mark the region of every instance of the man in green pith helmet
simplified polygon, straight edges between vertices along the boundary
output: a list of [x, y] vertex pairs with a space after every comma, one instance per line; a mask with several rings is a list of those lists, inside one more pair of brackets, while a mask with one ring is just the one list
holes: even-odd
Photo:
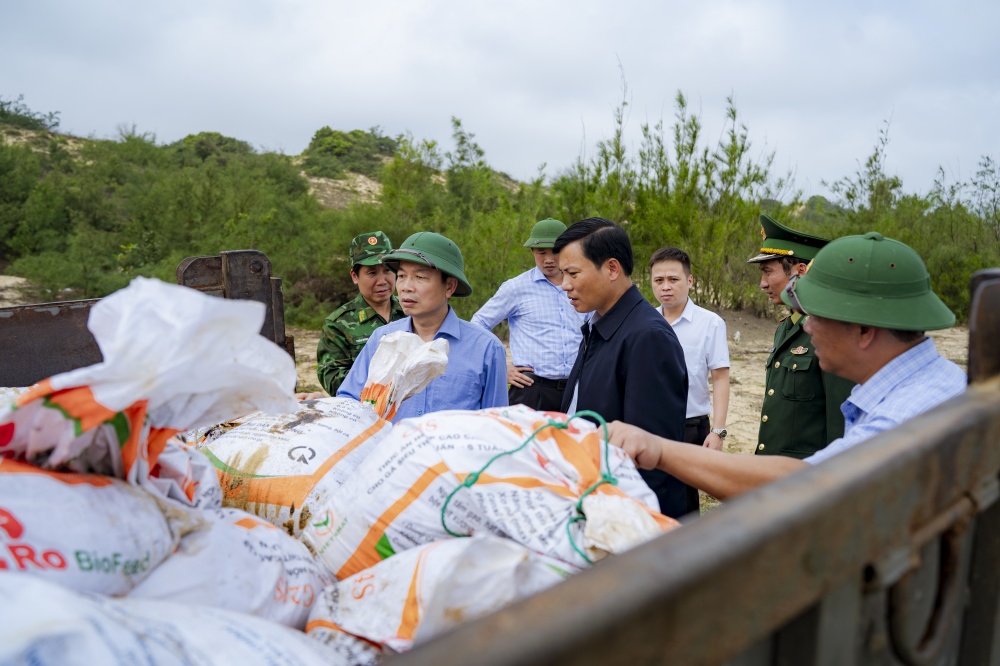
[[[839, 407], [849, 395], [855, 383], [821, 369], [810, 335], [803, 327], [803, 315], [794, 312], [782, 318], [775, 333], [773, 345], [766, 362], [765, 392], [761, 412], [756, 453], [762, 455], [779, 455], [802, 459], [825, 447], [844, 433], [844, 418]], [[810, 260], [830, 241], [785, 227], [766, 215], [760, 215], [762, 243], [759, 254], [747, 262], [759, 264], [761, 273], [760, 287], [775, 305], [782, 306], [781, 294], [790, 280], [807, 274]]]
[[449, 343], [448, 361], [445, 373], [431, 381], [423, 391], [401, 403], [392, 422], [447, 409], [473, 410], [508, 405], [506, 378], [506, 358], [503, 345], [495, 335], [479, 326], [460, 319], [449, 304], [451, 297], [466, 297], [473, 292], [464, 271], [464, 259], [458, 246], [448, 238], [432, 232], [416, 232], [397, 249], [383, 256], [383, 262], [395, 273], [399, 301], [406, 316], [375, 331], [360, 353], [353, 367], [338, 390], [337, 395], [359, 400], [367, 379], [371, 359], [384, 335], [396, 331], [406, 331], [417, 335], [425, 342], [443, 338]]
[[561, 287], [562, 275], [553, 246], [556, 240], [567, 228], [561, 221], [549, 218], [536, 223], [524, 245], [532, 251], [535, 267], [503, 283], [494, 295], [472, 317], [471, 322], [490, 330], [506, 318], [509, 326], [512, 361], [507, 364], [507, 380], [510, 385], [508, 396], [511, 404], [523, 404], [537, 410], [559, 411], [568, 377], [574, 365], [582, 337], [580, 330], [586, 314], [577, 312]]
[[931, 289], [929, 273], [919, 255], [903, 243], [873, 233], [836, 239], [818, 252], [809, 272], [789, 283], [781, 294], [782, 302], [806, 317], [804, 326], [822, 369], [858, 383], [841, 407], [846, 423], [845, 433], [816, 454], [801, 460], [783, 456], [754, 456], [720, 452], [662, 438], [620, 421], [609, 424], [609, 440], [627, 452], [641, 469], [657, 468], [720, 499], [729, 498], [811, 465], [818, 464], [859, 445], [874, 446], [866, 441], [964, 392], [968, 381], [964, 370], [939, 355], [933, 342], [924, 331], [949, 328], [955, 321], [955, 316]]
[[383, 232], [377, 231], [357, 235], [350, 244], [351, 269], [350, 276], [359, 289], [358, 296], [341, 306], [325, 319], [317, 351], [317, 376], [326, 393], [334, 396], [365, 344], [376, 329], [391, 321], [399, 320], [405, 316], [397, 298], [394, 294], [395, 276], [382, 262], [383, 256], [392, 250], [391, 242]]

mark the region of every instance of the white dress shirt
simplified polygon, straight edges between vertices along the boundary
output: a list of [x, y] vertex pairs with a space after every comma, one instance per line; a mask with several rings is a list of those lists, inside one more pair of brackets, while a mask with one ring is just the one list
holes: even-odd
[[[725, 321], [718, 315], [693, 303], [689, 296], [681, 316], [671, 324], [683, 348], [688, 372], [689, 387], [686, 418], [712, 414], [709, 390], [709, 378], [711, 370], [730, 367], [730, 362]], [[662, 304], [657, 310], [663, 315]]]

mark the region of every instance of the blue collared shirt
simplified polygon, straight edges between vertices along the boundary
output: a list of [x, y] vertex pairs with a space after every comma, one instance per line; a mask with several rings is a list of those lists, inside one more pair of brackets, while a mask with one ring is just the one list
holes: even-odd
[[857, 445], [964, 392], [967, 385], [967, 374], [956, 365], [939, 355], [932, 339], [929, 338], [890, 361], [865, 382], [854, 387], [851, 394], [841, 407], [845, 417], [845, 434], [804, 461], [816, 464]]
[[[455, 409], [473, 410], [508, 405], [506, 374], [506, 355], [502, 344], [495, 335], [477, 325], [461, 320], [450, 307], [448, 313], [434, 339], [446, 339], [449, 344], [448, 362], [445, 374], [431, 381], [424, 390], [401, 403], [392, 422], [437, 411]], [[358, 400], [367, 378], [370, 361], [382, 337], [390, 332], [402, 330], [413, 333], [410, 316], [378, 328], [369, 339], [337, 392], [337, 396], [349, 397]]]
[[549, 281], [538, 268], [534, 268], [504, 282], [493, 297], [486, 302], [472, 318], [472, 322], [490, 330], [506, 318], [509, 324], [511, 357], [514, 365], [532, 367], [536, 375], [552, 379], [568, 378], [574, 364], [582, 338], [580, 330], [586, 315], [575, 311], [564, 291]]

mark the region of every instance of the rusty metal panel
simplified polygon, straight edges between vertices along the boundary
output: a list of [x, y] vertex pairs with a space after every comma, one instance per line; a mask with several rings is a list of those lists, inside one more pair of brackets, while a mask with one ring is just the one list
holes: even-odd
[[983, 380], [1000, 374], [1000, 355], [994, 351], [1000, 339], [1000, 267], [976, 272], [972, 277], [970, 289], [971, 295], [969, 322], [969, 363], [968, 370], [970, 383]]
[[[1000, 502], [978, 516], [975, 527], [975, 542], [969, 588], [975, 591], [966, 610], [959, 664], [1000, 664]], [[1000, 444], [994, 440], [993, 446]]]
[[0, 366], [0, 387], [29, 386], [52, 375], [103, 361], [101, 352], [87, 326], [90, 310], [99, 299], [91, 299], [0, 308], [0, 348], [2, 355]]
[[255, 300], [265, 304], [265, 317], [260, 333], [273, 342], [281, 343], [275, 336], [275, 317], [273, 309], [271, 277], [271, 264], [264, 253], [254, 250], [222, 251], [222, 272], [225, 298]]
[[[397, 666], [465, 664], [499, 665], [568, 664], [807, 664], [998, 664], [998, 650], [997, 500], [1000, 463], [1000, 379], [983, 370], [980, 382], [965, 394], [861, 446], [751, 492], [661, 538], [602, 563], [543, 593], [459, 628], [392, 660]], [[1000, 348], [983, 344], [972, 348], [979, 368], [1000, 368]], [[982, 321], [1000, 319], [1000, 308], [992, 307], [971, 320], [974, 340]]]
[[[87, 326], [90, 309], [99, 299], [82, 300], [0, 308], [0, 386], [28, 386], [53, 375], [100, 362], [103, 357]], [[178, 265], [176, 273], [178, 283], [214, 296], [257, 300], [265, 304], [266, 314], [261, 333], [284, 348], [294, 359], [294, 341], [285, 334], [281, 279], [270, 277], [271, 263], [264, 254], [255, 250], [224, 252], [220, 255], [187, 258]]]
[[282, 284], [282, 278], [270, 277], [271, 293], [271, 305], [273, 325], [273, 340], [294, 358], [294, 347], [289, 345], [290, 338], [286, 334], [284, 316], [284, 306]]
[[218, 255], [185, 258], [176, 269], [177, 284], [187, 286], [213, 296], [224, 297], [224, 287], [222, 275], [222, 257]]

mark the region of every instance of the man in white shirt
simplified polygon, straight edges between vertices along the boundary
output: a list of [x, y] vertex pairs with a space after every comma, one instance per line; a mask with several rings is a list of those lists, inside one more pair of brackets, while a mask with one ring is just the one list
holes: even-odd
[[507, 380], [510, 385], [508, 396], [510, 404], [523, 404], [542, 411], [559, 411], [568, 376], [573, 367], [582, 338], [581, 327], [585, 320], [585, 314], [576, 312], [565, 292], [561, 289], [562, 275], [552, 246], [567, 226], [555, 219], [546, 219], [535, 224], [524, 246], [531, 249], [535, 262], [535, 267], [503, 283], [494, 296], [473, 315], [472, 322], [490, 330], [506, 318], [509, 326], [512, 362], [507, 363]]
[[[683, 347], [689, 383], [684, 441], [722, 451], [723, 441], [727, 434], [726, 423], [730, 391], [729, 369], [730, 363], [725, 322], [720, 316], [693, 303], [688, 294], [693, 282], [689, 255], [685, 251], [675, 247], [663, 247], [654, 253], [649, 262], [652, 290], [660, 305], [658, 309], [673, 329]], [[709, 391], [709, 374], [712, 381], [712, 396]], [[714, 427], [710, 428], [709, 413]]]

